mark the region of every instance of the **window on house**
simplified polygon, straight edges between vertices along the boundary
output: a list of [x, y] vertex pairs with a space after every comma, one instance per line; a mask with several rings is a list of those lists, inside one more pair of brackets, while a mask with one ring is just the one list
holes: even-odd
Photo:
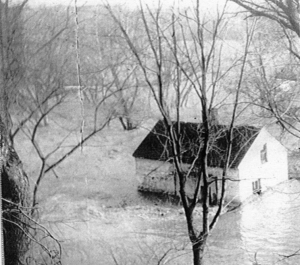
[[267, 144], [264, 144], [263, 149], [261, 151], [261, 162], [264, 163], [268, 162], [267, 155]]
[[252, 183], [253, 193], [256, 194], [260, 194], [261, 192], [261, 180], [259, 179], [253, 182]]

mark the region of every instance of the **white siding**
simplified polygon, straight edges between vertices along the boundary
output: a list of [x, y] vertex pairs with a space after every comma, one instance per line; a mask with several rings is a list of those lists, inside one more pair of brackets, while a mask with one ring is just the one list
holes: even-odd
[[[174, 171], [173, 165], [167, 162], [136, 158], [136, 175], [138, 179], [139, 183], [139, 189], [148, 191], [157, 192], [162, 192], [164, 193], [175, 194]], [[214, 182], [210, 187], [211, 193], [218, 194], [218, 198], [220, 197], [221, 189], [222, 168], [208, 168], [208, 174], [219, 179], [217, 186]], [[227, 181], [226, 187], [226, 201], [238, 201], [238, 181]], [[191, 197], [194, 195], [196, 184], [196, 180], [194, 177], [190, 177], [186, 183], [186, 194]], [[237, 170], [228, 169], [228, 178], [235, 180], [238, 179], [238, 174]], [[179, 192], [179, 186], [178, 179], [176, 179], [176, 184], [177, 195]], [[184, 163], [183, 168], [187, 171], [190, 165]]]
[[238, 177], [239, 179], [239, 174], [238, 170], [230, 169], [229, 169], [227, 174], [226, 187], [226, 195], [225, 200], [226, 204], [231, 202], [232, 203], [238, 203], [242, 200], [240, 200], [239, 188], [239, 184]]
[[[241, 201], [253, 194], [252, 182], [260, 179], [263, 192], [267, 188], [273, 186], [283, 181], [288, 179], [288, 167], [287, 152], [285, 148], [272, 136], [263, 128], [255, 140], [243, 159], [238, 168], [239, 172], [239, 196]], [[261, 151], [265, 143], [267, 146], [267, 162], [262, 163], [261, 158]]]
[[148, 191], [159, 192], [165, 192], [174, 194], [174, 179], [172, 175], [171, 176], [173, 167], [170, 163], [166, 162], [146, 159], [142, 159], [136, 158], [136, 176], [139, 182], [139, 189]]

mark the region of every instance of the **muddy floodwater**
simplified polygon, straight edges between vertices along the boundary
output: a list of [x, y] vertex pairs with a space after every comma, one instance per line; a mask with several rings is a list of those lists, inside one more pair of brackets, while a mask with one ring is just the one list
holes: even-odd
[[[69, 200], [61, 195], [56, 195], [48, 203], [47, 209], [48, 213], [44, 215], [45, 222], [61, 241], [63, 253], [62, 258], [62, 264], [69, 265], [87, 264], [92, 265], [108, 265], [112, 264], [133, 265], [141, 265], [145, 264], [154, 265], [160, 264], [179, 265], [192, 265], [191, 246], [188, 239], [184, 215], [181, 207], [171, 204], [160, 204], [152, 201], [131, 206], [111, 207], [104, 207], [95, 199], [81, 201]], [[241, 207], [223, 215], [208, 240], [205, 257], [206, 265], [243, 265], [300, 264], [300, 181], [292, 180], [281, 184], [261, 195], [257, 195]], [[50, 206], [56, 210], [49, 214]], [[201, 209], [198, 209], [198, 217], [201, 218]]]
[[230, 213], [223, 215], [215, 230], [213, 232], [208, 243], [206, 257], [206, 264], [228, 264], [232, 265], [239, 264], [256, 264], [266, 265], [273, 264], [300, 264], [300, 181], [292, 181], [280, 185], [262, 195], [255, 198], [240, 209]]

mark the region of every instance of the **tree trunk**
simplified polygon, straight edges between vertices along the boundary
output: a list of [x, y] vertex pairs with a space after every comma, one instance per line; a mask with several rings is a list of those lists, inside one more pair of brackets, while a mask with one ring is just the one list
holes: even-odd
[[136, 129], [137, 126], [134, 126], [132, 120], [128, 117], [125, 118], [126, 122], [127, 123], [125, 123], [123, 118], [121, 117], [119, 117], [119, 120], [124, 130], [128, 131]]
[[119, 117], [119, 120], [124, 130], [127, 130], [126, 125], [124, 122], [122, 117]]
[[2, 213], [3, 229], [4, 251], [5, 265], [25, 264], [24, 258], [29, 246], [29, 239], [25, 234], [28, 229], [27, 225], [30, 221], [26, 215], [30, 213], [28, 208], [30, 204], [28, 186], [28, 180], [26, 175], [22, 168], [22, 164], [12, 145], [10, 144], [6, 127], [2, 120], [0, 114], [0, 135], [1, 143], [0, 158], [0, 169], [2, 185], [1, 189], [2, 193]]
[[3, 236], [5, 265], [10, 265], [25, 264], [25, 255], [28, 249], [29, 241], [27, 234], [29, 228], [30, 216], [29, 205], [30, 207], [28, 179], [22, 167], [22, 164], [13, 146], [10, 136], [10, 131], [12, 124], [8, 109], [9, 96], [8, 94], [6, 82], [1, 82], [4, 79], [0, 78], [0, 162], [2, 209]]
[[17, 52], [19, 47], [15, 41], [20, 39], [22, 30], [20, 13], [28, 0], [23, 0], [21, 4], [17, 6], [10, 6], [9, 1], [5, 1], [5, 5], [0, 0], [0, 95], [0, 163], [1, 185], [1, 197], [2, 215], [1, 213], [3, 234], [4, 252], [5, 265], [10, 265], [25, 264], [25, 253], [28, 251], [29, 241], [27, 234], [29, 228], [30, 216], [29, 205], [30, 207], [28, 184], [28, 179], [22, 167], [22, 163], [14, 149], [13, 144], [10, 138], [10, 131], [12, 126], [12, 122], [9, 113], [9, 105], [17, 88], [17, 82], [19, 79], [18, 73], [12, 68], [13, 63], [20, 62], [20, 53]]
[[204, 254], [204, 245], [203, 241], [199, 241], [199, 242], [193, 244], [193, 264], [196, 265], [203, 265], [204, 263], [204, 258], [203, 260]]

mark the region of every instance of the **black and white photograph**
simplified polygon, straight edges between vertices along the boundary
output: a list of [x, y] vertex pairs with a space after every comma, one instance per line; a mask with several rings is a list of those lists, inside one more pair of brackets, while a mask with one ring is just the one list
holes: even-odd
[[300, 265], [300, 0], [0, 0], [0, 162], [1, 184], [0, 265]]

